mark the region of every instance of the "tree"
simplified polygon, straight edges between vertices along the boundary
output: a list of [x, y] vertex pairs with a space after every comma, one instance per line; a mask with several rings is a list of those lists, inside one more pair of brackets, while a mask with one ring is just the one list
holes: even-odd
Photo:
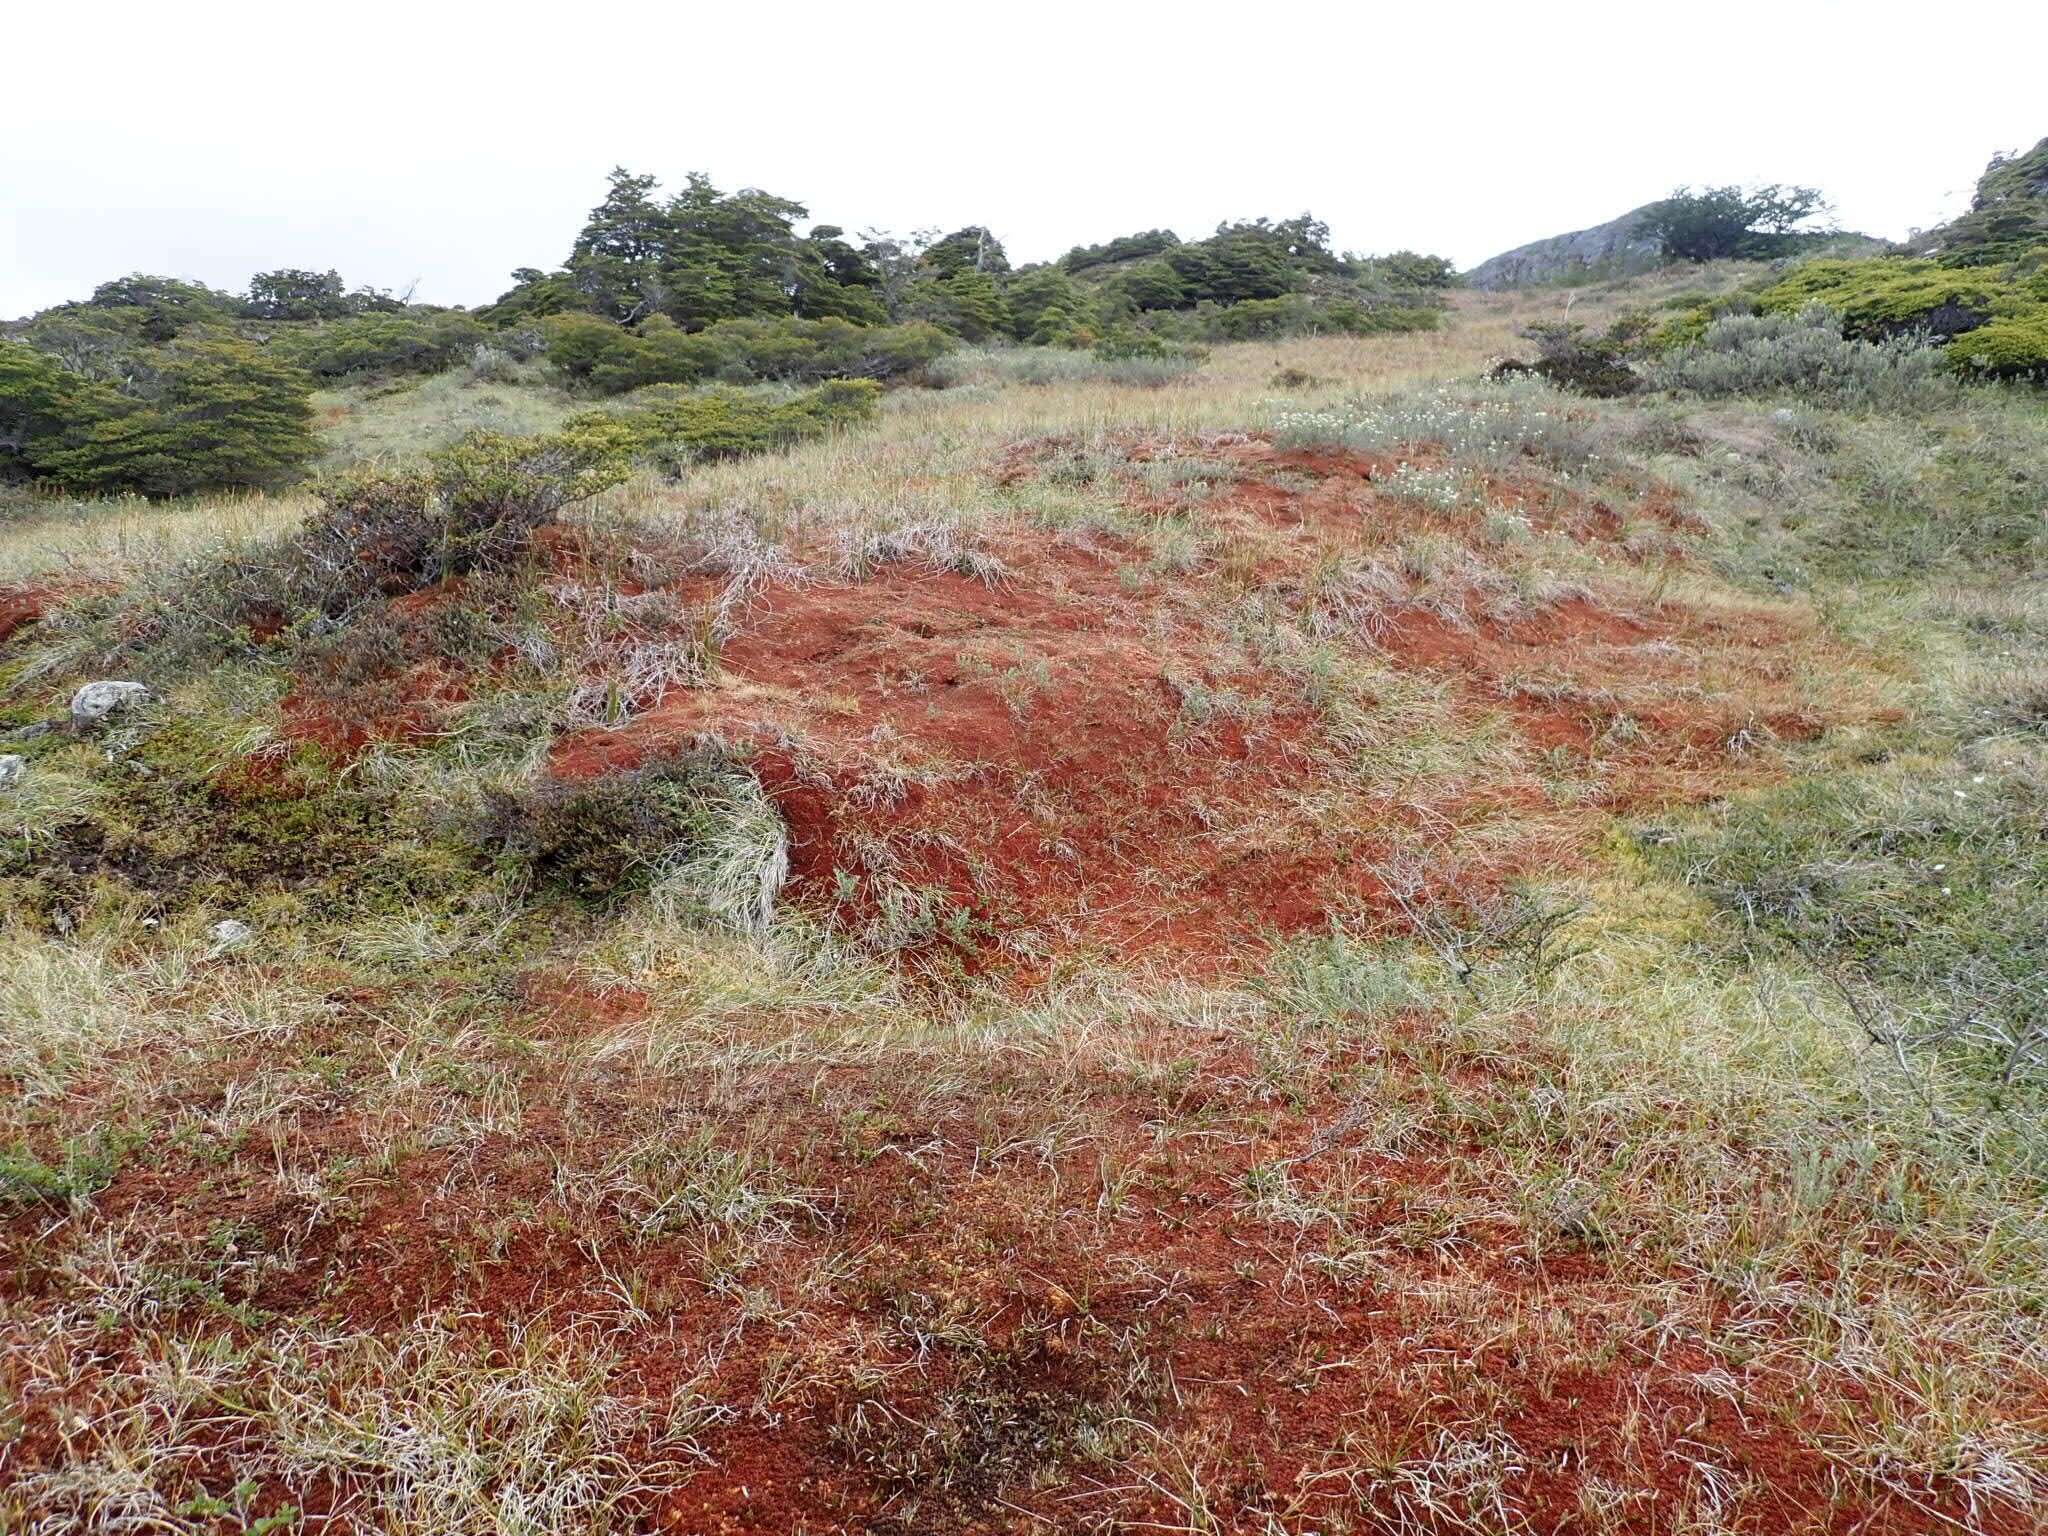
[[967, 226], [948, 235], [929, 245], [923, 253], [923, 262], [927, 269], [941, 279], [950, 278], [963, 270], [1000, 276], [1009, 273], [1010, 267], [1004, 247], [984, 226]]
[[1088, 297], [1058, 265], [1031, 268], [1011, 281], [1005, 294], [1010, 313], [1010, 333], [1015, 339], [1043, 344], [1091, 344], [1101, 325]]
[[1187, 286], [1182, 277], [1168, 261], [1155, 259], [1140, 262], [1112, 279], [1114, 286], [1139, 310], [1167, 310], [1179, 308], [1189, 302]]
[[1455, 265], [1446, 258], [1403, 250], [1374, 260], [1390, 281], [1402, 287], [1432, 289], [1448, 288], [1457, 282]]
[[313, 320], [339, 318], [357, 312], [360, 306], [352, 302], [338, 272], [332, 270], [322, 273], [290, 268], [255, 274], [250, 280], [245, 311], [253, 317], [270, 320]]
[[112, 405], [112, 391], [66, 368], [55, 359], [30, 346], [15, 342], [0, 341], [0, 479], [29, 477], [39, 472], [39, 451], [45, 453], [61, 443], [61, 435], [76, 422], [103, 414]]
[[1808, 238], [1798, 227], [1831, 211], [1818, 189], [1774, 184], [1747, 190], [1735, 185], [1694, 190], [1681, 186], [1670, 197], [1646, 207], [1636, 225], [1637, 234], [1657, 241], [1667, 259], [1693, 261], [1740, 258], [1769, 259], [1786, 254]]
[[1011, 321], [1008, 307], [994, 279], [986, 273], [965, 266], [934, 286], [935, 319], [947, 329], [971, 342], [985, 341], [1010, 329]]

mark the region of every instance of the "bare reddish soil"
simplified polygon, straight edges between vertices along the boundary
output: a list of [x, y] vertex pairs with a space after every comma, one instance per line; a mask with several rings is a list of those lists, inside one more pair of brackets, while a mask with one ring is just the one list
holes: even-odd
[[[1279, 454], [1255, 440], [1218, 450], [1242, 475], [1198, 511], [1226, 535], [1223, 558], [1181, 576], [1144, 574], [1118, 540], [1011, 531], [991, 539], [1009, 574], [995, 583], [915, 564], [889, 565], [863, 581], [814, 580], [759, 593], [721, 653], [714, 685], [678, 693], [621, 729], [587, 733], [559, 744], [552, 765], [566, 779], [623, 771], [703, 737], [744, 745], [791, 827], [793, 899], [871, 925], [891, 892], [921, 892], [966, 919], [949, 944], [977, 964], [1021, 965], [1086, 948], [1209, 969], [1254, 939], [1389, 913], [1380, 866], [1400, 847], [1451, 846], [1467, 891], [1566, 854], [1575, 836], [1537, 769], [1591, 780], [1580, 808], [1654, 805], [1715, 794], [1764, 772], [1768, 743], [1817, 735], [1826, 723], [1798, 701], [1797, 659], [1819, 644], [1808, 623], [1781, 612], [1732, 613], [1573, 594], [1506, 618], [1395, 605], [1348, 644], [1386, 665], [1448, 688], [1452, 726], [1484, 738], [1507, 726], [1506, 761], [1428, 786], [1358, 779], [1298, 680], [1264, 663], [1230, 628], [1233, 601], [1255, 587], [1287, 598], [1314, 562], [1431, 526], [1431, 517], [1376, 490], [1390, 463], [1348, 454]], [[1619, 514], [1567, 492], [1551, 495], [1529, 520], [1592, 543], [1615, 537]], [[1013, 482], [1033, 472], [1031, 454], [1013, 455], [998, 477]], [[1485, 856], [1455, 847], [1458, 831], [1483, 826]], [[1415, 728], [1396, 702], [1382, 713], [1390, 737]], [[1234, 563], [1229, 529], [1258, 542]], [[1651, 520], [1668, 527], [1677, 516], [1654, 495]]]

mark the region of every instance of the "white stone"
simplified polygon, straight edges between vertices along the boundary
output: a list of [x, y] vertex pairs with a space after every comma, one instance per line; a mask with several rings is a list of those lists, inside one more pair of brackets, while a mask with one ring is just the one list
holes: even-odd
[[0, 788], [11, 788], [17, 786], [24, 778], [27, 766], [25, 758], [18, 754], [0, 754]]
[[148, 697], [150, 690], [143, 684], [131, 681], [101, 680], [85, 684], [73, 695], [70, 706], [73, 723], [80, 726], [97, 724], [112, 714]]
[[213, 923], [207, 931], [213, 945], [212, 953], [217, 955], [246, 945], [254, 936], [253, 928], [238, 919], [224, 919]]

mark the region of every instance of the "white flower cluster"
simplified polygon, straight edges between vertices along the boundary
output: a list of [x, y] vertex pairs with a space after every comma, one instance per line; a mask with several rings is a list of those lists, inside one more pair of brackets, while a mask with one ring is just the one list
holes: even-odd
[[1459, 456], [1497, 452], [1543, 434], [1551, 423], [1551, 411], [1512, 399], [1475, 399], [1441, 387], [1432, 394], [1387, 401], [1360, 401], [1337, 407], [1314, 410], [1282, 410], [1271, 421], [1275, 440], [1287, 447], [1337, 445], [1361, 451], [1381, 451], [1405, 445], [1437, 442]]
[[1428, 468], [1405, 463], [1398, 464], [1393, 474], [1381, 482], [1385, 490], [1396, 497], [1436, 510], [1448, 512], [1475, 505], [1482, 499], [1483, 490], [1469, 473], [1452, 468]]

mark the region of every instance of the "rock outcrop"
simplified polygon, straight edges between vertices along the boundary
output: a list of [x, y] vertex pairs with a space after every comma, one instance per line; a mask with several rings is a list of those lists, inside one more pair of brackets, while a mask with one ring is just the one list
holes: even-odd
[[1647, 204], [1604, 224], [1535, 241], [1490, 258], [1464, 275], [1470, 287], [1492, 290], [1531, 285], [1579, 273], [1616, 277], [1653, 269], [1662, 263], [1659, 242], [1636, 233], [1636, 223], [1647, 210]]

